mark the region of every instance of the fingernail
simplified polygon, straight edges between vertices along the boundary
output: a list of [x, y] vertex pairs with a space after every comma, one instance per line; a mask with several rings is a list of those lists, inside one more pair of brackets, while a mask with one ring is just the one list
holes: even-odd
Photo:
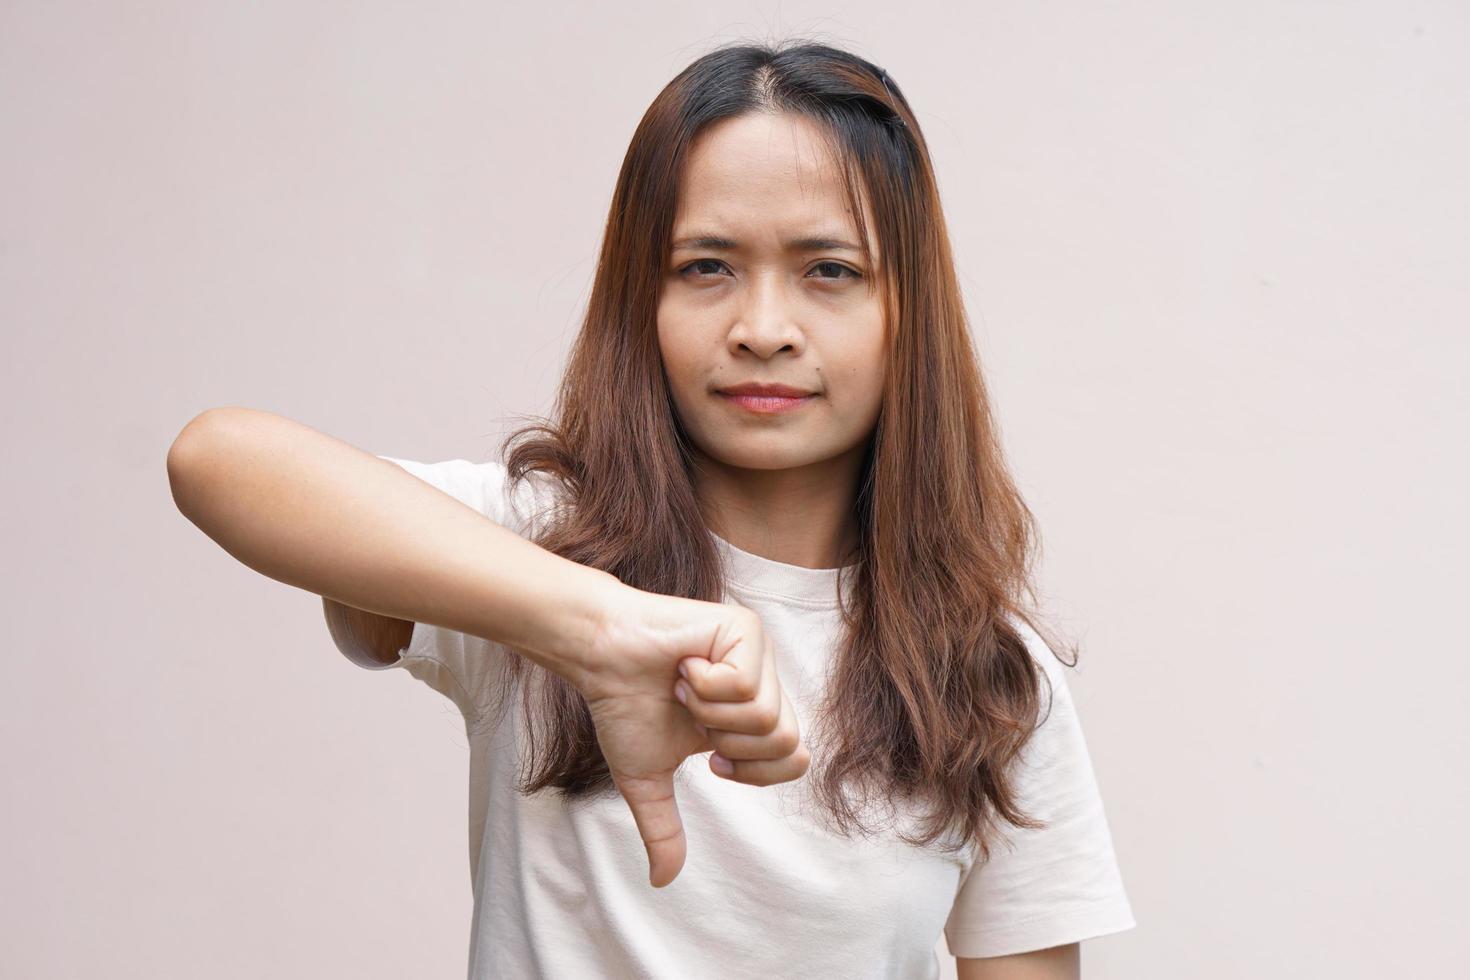
[[688, 677], [688, 669], [685, 661], [681, 660], [678, 665], [678, 671], [680, 675], [686, 678]]
[[733, 773], [734, 769], [733, 763], [729, 760], [717, 753], [711, 754], [711, 766], [714, 771], [721, 775], [727, 776]]
[[674, 694], [681, 704], [686, 703], [687, 695], [684, 683], [681, 681], [675, 685]]
[[694, 728], [701, 736], [707, 736], [708, 732], [707, 728], [702, 724], [696, 722], [692, 724]]

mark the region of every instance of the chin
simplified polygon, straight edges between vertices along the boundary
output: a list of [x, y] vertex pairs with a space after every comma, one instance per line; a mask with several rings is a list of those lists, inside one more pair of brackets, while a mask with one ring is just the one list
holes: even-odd
[[779, 471], [804, 467], [823, 461], [829, 455], [822, 453], [814, 453], [809, 445], [800, 447], [778, 447], [767, 444], [750, 444], [741, 446], [719, 446], [712, 452], [706, 449], [705, 454], [714, 460], [728, 467], [749, 470]]

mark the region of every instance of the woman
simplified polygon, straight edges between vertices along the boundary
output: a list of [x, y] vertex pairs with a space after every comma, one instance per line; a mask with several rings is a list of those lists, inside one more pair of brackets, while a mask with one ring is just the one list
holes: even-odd
[[[1081, 731], [1060, 667], [1027, 607], [1034, 528], [1005, 465], [960, 300], [931, 165], [916, 120], [894, 81], [868, 61], [825, 45], [729, 46], [697, 59], [662, 91], [639, 124], [619, 175], [588, 312], [572, 351], [553, 420], [511, 434], [501, 461], [427, 463], [370, 454], [268, 412], [216, 408], [190, 423], [170, 450], [169, 475], [181, 510], [241, 561], [271, 577], [322, 594], [337, 646], [364, 666], [401, 666], [454, 701], [464, 713], [471, 746], [470, 855], [475, 897], [471, 977], [938, 977], [933, 949], [943, 929], [963, 977], [1077, 976], [1079, 940], [1134, 926]], [[681, 764], [708, 752], [708, 767]]]

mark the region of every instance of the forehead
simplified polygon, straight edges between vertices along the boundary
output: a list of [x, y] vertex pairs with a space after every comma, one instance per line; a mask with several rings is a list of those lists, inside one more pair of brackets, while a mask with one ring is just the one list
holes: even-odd
[[753, 112], [720, 121], [703, 130], [690, 147], [681, 176], [674, 238], [694, 229], [749, 236], [769, 233], [772, 237], [803, 233], [815, 227], [857, 235], [838, 166], [816, 123], [800, 115]]

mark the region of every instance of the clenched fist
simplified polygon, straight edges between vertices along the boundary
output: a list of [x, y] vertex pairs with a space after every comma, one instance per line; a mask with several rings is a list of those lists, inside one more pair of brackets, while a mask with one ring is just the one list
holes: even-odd
[[576, 685], [588, 703], [600, 746], [616, 786], [630, 808], [648, 853], [651, 885], [662, 888], [676, 878], [686, 858], [686, 839], [674, 795], [673, 775], [685, 757], [714, 749], [710, 766], [719, 776], [754, 785], [769, 785], [799, 778], [808, 768], [811, 755], [801, 739], [794, 710], [778, 682], [773, 650], [757, 614], [745, 607], [680, 598], [625, 587], [612, 593], [591, 651], [590, 665]]

